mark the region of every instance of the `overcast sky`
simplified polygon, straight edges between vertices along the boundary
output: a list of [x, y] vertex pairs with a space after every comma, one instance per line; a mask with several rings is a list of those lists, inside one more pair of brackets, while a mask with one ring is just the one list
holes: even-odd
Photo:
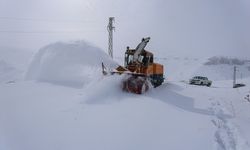
[[151, 40], [147, 48], [161, 56], [199, 56], [204, 57], [217, 55], [250, 57], [250, 0], [125, 0], [27, 0], [0, 0], [0, 47], [10, 47], [23, 48], [36, 51], [41, 47], [52, 42], [74, 40], [86, 40], [105, 50], [107, 49], [108, 32], [106, 28], [109, 16], [114, 16], [116, 20], [115, 23], [116, 30], [114, 34], [114, 46], [115, 56], [122, 55], [127, 46], [136, 47], [141, 38], [150, 36]]

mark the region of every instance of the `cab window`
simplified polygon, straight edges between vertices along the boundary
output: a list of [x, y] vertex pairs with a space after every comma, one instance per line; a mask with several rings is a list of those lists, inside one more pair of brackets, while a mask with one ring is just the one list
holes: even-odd
[[125, 54], [125, 63], [124, 61], [125, 66], [130, 65], [128, 64], [132, 64], [133, 60], [133, 55]]

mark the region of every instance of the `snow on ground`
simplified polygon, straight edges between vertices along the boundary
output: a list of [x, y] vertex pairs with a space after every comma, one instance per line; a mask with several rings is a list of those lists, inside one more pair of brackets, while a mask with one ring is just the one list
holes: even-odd
[[243, 88], [235, 89], [231, 88], [232, 84], [230, 80], [222, 81], [215, 81], [212, 87], [210, 88], [191, 85], [186, 85], [186, 90], [182, 92], [183, 95], [187, 95], [196, 99], [196, 107], [206, 107], [210, 105], [209, 110], [213, 111], [213, 116], [212, 120], [213, 125], [217, 128], [215, 134], [214, 134], [216, 146], [219, 150], [234, 150], [249, 149], [250, 134], [249, 127], [250, 123], [250, 119], [249, 115], [250, 105], [248, 101], [244, 98], [247, 94], [250, 88], [249, 86], [250, 82], [250, 77], [243, 80], [248, 86]]
[[[165, 65], [166, 82], [161, 86], [142, 95], [129, 94], [121, 91], [121, 81], [124, 76], [112, 76], [102, 77], [100, 71], [100, 62], [105, 60], [107, 64], [113, 64], [100, 49], [94, 48], [85, 42], [61, 43], [53, 44], [41, 49], [34, 58], [28, 70], [27, 77], [30, 81], [24, 80], [13, 83], [0, 83], [0, 149], [9, 150], [70, 150], [76, 150], [80, 149], [97, 150], [103, 149], [112, 150], [151, 150], [155, 149], [162, 150], [168, 149], [175, 150], [185, 149], [200, 150], [249, 150], [250, 132], [249, 128], [250, 122], [250, 103], [245, 98], [250, 92], [250, 77], [241, 79], [247, 86], [236, 89], [232, 89], [232, 81], [227, 78], [229, 70], [222, 72], [220, 79], [214, 81], [211, 87], [188, 85], [186, 80], [200, 71], [205, 60], [186, 58], [168, 58], [156, 60]], [[215, 72], [210, 71], [206, 76], [215, 77]], [[218, 66], [209, 66], [212, 68], [216, 71]], [[77, 85], [77, 81], [81, 83], [80, 89]]]

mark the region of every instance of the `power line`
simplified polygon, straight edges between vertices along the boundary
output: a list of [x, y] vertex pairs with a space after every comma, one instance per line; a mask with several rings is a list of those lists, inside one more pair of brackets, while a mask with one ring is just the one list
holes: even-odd
[[86, 31], [81, 30], [77, 31], [78, 30], [74, 31], [28, 31], [14, 30], [10, 30], [8, 31], [4, 30], [0, 30], [0, 33], [4, 33], [19, 34], [53, 34], [68, 33], [79, 33], [94, 32], [106, 32], [102, 30], [84, 30]]
[[[56, 30], [38, 30], [34, 31], [20, 30], [0, 30], [0, 33], [20, 34], [56, 34], [73, 33], [78, 33], [95, 32], [104, 32], [103, 30], [97, 29], [87, 29], [85, 30], [60, 30], [62, 31]], [[86, 23], [98, 23], [98, 21], [90, 20], [77, 20], [79, 21], [73, 20], [46, 20], [31, 18], [13, 17], [8, 17], [0, 16], [0, 20], [4, 20], [21, 21], [25, 21], [38, 22], [55, 23], [81, 23], [79, 24]]]
[[41, 19], [29, 18], [9, 17], [0, 17], [0, 20], [8, 20], [19, 21], [23, 21], [38, 22], [43, 22], [58, 23], [96, 23], [99, 21], [93, 20], [51, 20]]

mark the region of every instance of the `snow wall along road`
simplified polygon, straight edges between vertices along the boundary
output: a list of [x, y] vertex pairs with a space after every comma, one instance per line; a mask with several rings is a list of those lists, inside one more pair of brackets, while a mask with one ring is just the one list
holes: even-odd
[[67, 86], [76, 87], [80, 88], [94, 80], [98, 79], [102, 76], [101, 65], [102, 61], [109, 67], [115, 67], [117, 64], [102, 50], [84, 41], [76, 41], [74, 42], [70, 42], [66, 43], [62, 42], [58, 42], [44, 47], [40, 49], [38, 53], [35, 55], [27, 72], [26, 77], [27, 80], [34, 80], [38, 81], [45, 82]]

